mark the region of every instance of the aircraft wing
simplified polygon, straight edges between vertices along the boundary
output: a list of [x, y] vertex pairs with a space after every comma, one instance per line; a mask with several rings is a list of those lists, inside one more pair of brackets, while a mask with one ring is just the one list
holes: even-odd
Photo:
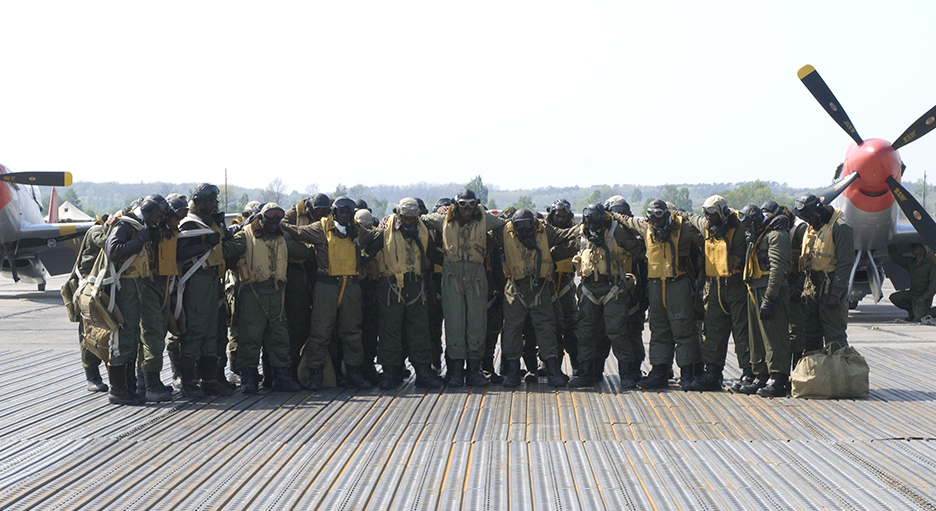
[[25, 225], [19, 233], [19, 239], [16, 245], [15, 256], [38, 256], [51, 275], [55, 275], [70, 272], [75, 262], [82, 238], [89, 228], [93, 226], [95, 222], [85, 222], [81, 223], [58, 223]]

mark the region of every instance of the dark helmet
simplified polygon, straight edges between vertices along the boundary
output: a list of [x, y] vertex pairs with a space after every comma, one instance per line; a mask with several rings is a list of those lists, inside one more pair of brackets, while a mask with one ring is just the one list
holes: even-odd
[[604, 225], [606, 218], [604, 206], [599, 203], [593, 203], [586, 206], [583, 210], [582, 217], [583, 215], [583, 222], [589, 230], [600, 230]]
[[173, 198], [166, 200], [175, 218], [182, 219], [188, 214], [188, 205], [182, 198], [178, 197], [173, 197]]
[[149, 225], [153, 225], [157, 224], [166, 218], [171, 212], [170, 207], [164, 197], [158, 194], [149, 195], [139, 200], [137, 206], [140, 210], [144, 221]]
[[367, 202], [362, 199], [358, 199], [354, 201], [355, 205], [355, 209], [360, 210], [366, 210], [371, 211], [370, 207], [369, 209]]
[[665, 201], [659, 199], [655, 199], [648, 204], [647, 213], [647, 219], [649, 223], [658, 228], [668, 223], [670, 219], [670, 212]]
[[628, 203], [625, 199], [621, 198], [617, 198], [609, 201], [605, 204], [606, 209], [612, 212], [628, 216], [632, 216], [632, 212], [630, 207]]
[[812, 194], [808, 194], [796, 200], [794, 207], [794, 213], [798, 216], [808, 221], [808, 217], [818, 218], [821, 214], [823, 206], [819, 198]]
[[455, 202], [470, 201], [478, 202], [477, 196], [473, 190], [466, 188], [458, 192], [455, 198]]
[[447, 197], [442, 197], [444, 198], [439, 198], [436, 202], [434, 206], [434, 210], [436, 210], [440, 208], [441, 207], [447, 207], [452, 205], [453, 204], [453, 200], [452, 199]]
[[191, 198], [192, 201], [197, 203], [208, 200], [212, 200], [216, 201], [220, 191], [217, 186], [207, 183], [203, 183], [196, 186]]
[[329, 208], [332, 206], [332, 202], [330, 198], [326, 194], [322, 193], [316, 193], [312, 198], [312, 209], [325, 208]]
[[416, 199], [420, 214], [424, 214], [422, 215], [428, 214], [428, 210], [425, 203], [422, 199], [417, 197]]
[[777, 202], [772, 200], [768, 200], [763, 204], [761, 206], [761, 210], [764, 214], [768, 215], [772, 218], [783, 214], [783, 208]]
[[346, 196], [337, 197], [332, 205], [332, 213], [335, 213], [338, 209], [345, 208], [349, 208], [352, 212], [356, 209], [356, 205], [353, 200]]
[[559, 210], [563, 210], [568, 211], [571, 215], [571, 204], [568, 200], [564, 199], [558, 199], [551, 205], [546, 208], [547, 213], [551, 213], [553, 211]]
[[763, 213], [760, 208], [753, 204], [749, 204], [743, 208], [738, 213], [738, 217], [740, 224], [750, 231], [760, 231], [766, 221]]
[[528, 237], [534, 233], [536, 218], [533, 212], [528, 209], [524, 208], [516, 211], [511, 218], [511, 222], [514, 230], [519, 236], [524, 238]]

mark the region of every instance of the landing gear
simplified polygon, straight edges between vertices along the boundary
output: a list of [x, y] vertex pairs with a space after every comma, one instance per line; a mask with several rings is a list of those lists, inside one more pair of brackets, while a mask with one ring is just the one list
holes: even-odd
[[38, 284], [38, 291], [43, 292], [46, 290], [46, 284], [44, 283], [40, 283], [42, 284]]
[[854, 310], [857, 309], [859, 302], [857, 301], [849, 301], [849, 308], [850, 310]]

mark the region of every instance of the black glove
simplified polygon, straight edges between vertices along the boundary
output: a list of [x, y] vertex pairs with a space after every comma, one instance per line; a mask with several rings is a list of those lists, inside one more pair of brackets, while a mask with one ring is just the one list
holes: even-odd
[[840, 298], [836, 295], [828, 294], [825, 299], [825, 304], [826, 308], [831, 310], [839, 307], [840, 303]]
[[791, 303], [799, 303], [803, 300], [802, 292], [803, 291], [794, 287], [790, 287], [790, 299]]
[[225, 213], [220, 211], [211, 214], [212, 219], [215, 224], [224, 228], [225, 224]]
[[137, 232], [136, 238], [141, 240], [141, 244], [146, 242], [152, 240], [154, 235], [159, 233], [157, 229], [152, 229], [144, 224], [143, 228]]
[[767, 321], [771, 320], [774, 316], [774, 311], [775, 305], [773, 301], [769, 299], [765, 296], [760, 306], [759, 312], [759, 316], [761, 320]]
[[220, 233], [214, 232], [206, 238], [206, 242], [211, 249], [220, 243], [221, 237]]

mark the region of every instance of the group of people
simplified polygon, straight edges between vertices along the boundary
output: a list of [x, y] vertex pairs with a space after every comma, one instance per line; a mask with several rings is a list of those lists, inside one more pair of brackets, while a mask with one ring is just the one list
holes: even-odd
[[[637, 218], [620, 195], [585, 207], [579, 224], [568, 200], [556, 200], [543, 215], [527, 209], [488, 213], [469, 188], [437, 202], [431, 212], [419, 198], [403, 198], [386, 218], [376, 219], [363, 201], [317, 194], [289, 207], [251, 202], [229, 227], [218, 209], [218, 187], [205, 183], [189, 197], [150, 195], [100, 222], [85, 235], [75, 273], [82, 281], [108, 287], [121, 328], [107, 333], [83, 322], [79, 327], [88, 390], [108, 392], [112, 404], [137, 404], [170, 400], [174, 390], [159, 379], [164, 353], [168, 352], [175, 385], [186, 399], [234, 392], [257, 393], [261, 386], [287, 392], [334, 386], [396, 388], [409, 376], [408, 359], [418, 388], [485, 386], [492, 382], [511, 387], [543, 377], [553, 387], [591, 387], [601, 380], [610, 352], [617, 358], [620, 388], [661, 389], [669, 386], [676, 366], [681, 389], [703, 391], [721, 390], [730, 336], [743, 376], [731, 388], [746, 394], [781, 397], [790, 391], [789, 374], [801, 355], [833, 341], [846, 346], [848, 278], [855, 256], [852, 231], [838, 211], [811, 194], [797, 201], [792, 211], [771, 201], [734, 210], [718, 195], [706, 199], [700, 216], [654, 199], [643, 216]], [[645, 353], [642, 331], [646, 322], [650, 329], [649, 354]], [[566, 353], [571, 357], [572, 379], [561, 370]], [[109, 384], [105, 384], [98, 367], [106, 362]], [[640, 369], [648, 354], [651, 370], [645, 375]], [[501, 367], [493, 365], [499, 339]]]

